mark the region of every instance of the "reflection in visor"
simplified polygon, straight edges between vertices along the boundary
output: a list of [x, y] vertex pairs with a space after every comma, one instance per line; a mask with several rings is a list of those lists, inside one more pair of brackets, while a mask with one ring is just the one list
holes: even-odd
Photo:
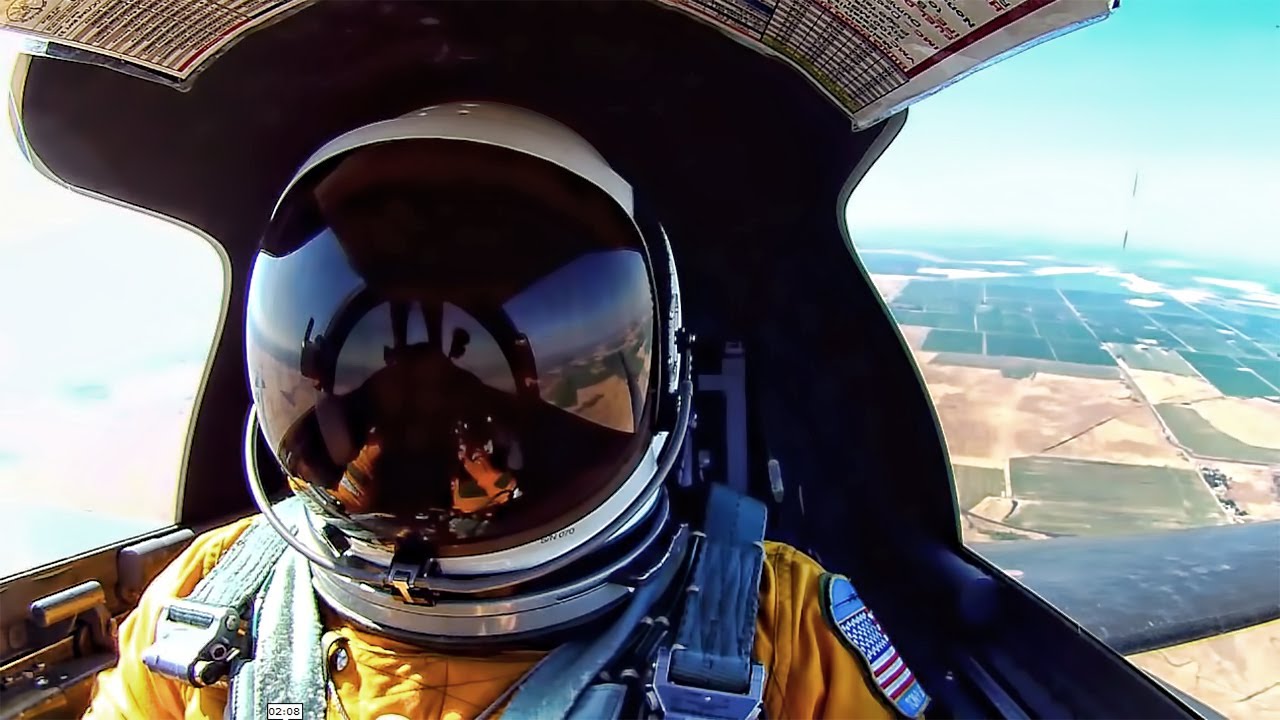
[[[642, 240], [626, 212], [590, 184], [540, 160], [487, 147], [468, 147], [445, 174], [441, 164], [457, 146], [408, 144], [365, 148], [295, 185], [279, 209], [253, 269], [247, 322], [248, 363], [263, 432], [287, 472], [341, 509], [329, 520], [350, 537], [387, 544], [418, 537], [443, 551], [452, 544], [532, 542], [581, 518], [629, 478], [649, 446], [653, 403], [655, 300]], [[487, 544], [455, 552], [486, 552]], [[461, 183], [452, 170], [473, 179]]]
[[[452, 510], [447, 519], [454, 531], [465, 536], [470, 534], [501, 505], [521, 497], [516, 474], [523, 464], [518, 442], [513, 435], [503, 429], [489, 416], [480, 422], [458, 421], [454, 430], [457, 464], [451, 474]], [[355, 460], [348, 464], [336, 489], [331, 494], [350, 515], [368, 514], [377, 503], [379, 490], [375, 481], [379, 474], [377, 464], [382, 453], [382, 441], [376, 429], [371, 432]], [[431, 519], [428, 514], [420, 519]]]
[[491, 418], [486, 418], [478, 428], [465, 421], [456, 424], [455, 434], [461, 471], [455, 474], [452, 485], [454, 510], [463, 513], [477, 513], [486, 511], [520, 497], [515, 471], [520, 468], [521, 460], [519, 445], [515, 438], [501, 432]]
[[596, 423], [623, 432], [635, 432], [648, 390], [653, 324], [653, 306], [643, 258], [637, 252], [612, 252], [588, 253], [533, 284], [503, 306], [517, 324], [528, 328], [528, 338], [540, 367], [539, 388], [541, 397], [555, 406]]
[[[588, 487], [603, 485], [624, 448], [636, 445], [651, 383], [653, 308], [643, 256], [634, 250], [585, 253], [487, 311], [475, 293], [452, 302], [433, 302], [429, 295], [420, 301], [374, 301], [367, 290], [348, 291], [344, 302], [297, 303], [276, 308], [272, 324], [250, 321], [250, 352], [259, 368], [276, 368], [273, 376], [260, 371], [258, 401], [269, 436], [279, 433], [289, 470], [335, 500], [348, 518], [378, 537], [403, 536], [406, 521], [424, 538], [465, 540], [486, 537], [507, 516], [534, 519], [551, 508], [552, 497], [583, 498]], [[264, 336], [271, 325], [311, 327], [311, 341], [302, 343], [317, 358], [305, 374], [289, 370], [309, 364], [283, 341]], [[516, 393], [520, 352], [530, 355], [536, 405], [530, 406]], [[266, 278], [289, 259], [267, 259], [257, 270]], [[312, 307], [335, 313], [329, 319], [311, 314]], [[316, 241], [331, 242], [333, 234], [322, 234]]]

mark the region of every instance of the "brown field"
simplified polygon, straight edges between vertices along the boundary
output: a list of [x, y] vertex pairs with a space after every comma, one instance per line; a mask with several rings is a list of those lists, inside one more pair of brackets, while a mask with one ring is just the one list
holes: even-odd
[[1134, 396], [1122, 380], [1091, 379], [1041, 373], [1027, 379], [1004, 378], [999, 370], [928, 364], [919, 352], [917, 358], [941, 420], [949, 449], [955, 461], [989, 467], [1003, 467], [1008, 458], [1039, 454], [1130, 463], [1190, 467], [1185, 458], [1168, 442], [1149, 407]]
[[1194, 403], [1191, 407], [1217, 429], [1247, 444], [1268, 448], [1280, 449], [1280, 405], [1259, 398], [1221, 398]]
[[1200, 377], [1189, 377], [1158, 371], [1127, 369], [1129, 375], [1151, 404], [1170, 402], [1190, 402], [1210, 398], [1222, 398], [1222, 393]]
[[1280, 629], [1280, 620], [1195, 642], [1136, 655], [1130, 658], [1137, 666], [1190, 694], [1230, 718], [1241, 720], [1257, 718], [1280, 718]]
[[1261, 465], [1212, 461], [1204, 461], [1202, 465], [1219, 469], [1233, 481], [1225, 496], [1235, 501], [1243, 509], [1249, 513], [1246, 519], [1255, 521], [1280, 519], [1280, 500], [1272, 480], [1273, 468]]
[[609, 376], [588, 387], [577, 389], [577, 403], [573, 406], [565, 409], [598, 424], [624, 432], [633, 432], [635, 423], [629, 389], [625, 377]]
[[915, 326], [899, 326], [899, 329], [907, 345], [915, 354], [917, 363], [922, 364], [929, 362], [935, 357], [936, 353], [921, 351], [922, 345], [931, 328]]
[[1127, 464], [1161, 465], [1173, 467], [1191, 468], [1190, 464], [1180, 450], [1167, 440], [1158, 421], [1149, 409], [1139, 403], [1137, 407], [1126, 410], [1107, 422], [1045, 454], [1050, 456], [1083, 459], [1098, 459]]
[[[1190, 461], [1167, 439], [1153, 411], [1122, 380], [1081, 378], [1043, 373], [1022, 379], [1004, 377], [1000, 370], [928, 364], [934, 353], [914, 352], [941, 421], [953, 464], [1004, 469], [1011, 457], [1040, 455], [1192, 469]], [[1010, 527], [1000, 522], [1009, 514], [1008, 500], [990, 498], [963, 515], [960, 526], [966, 543], [1021, 538], [1042, 538], [1047, 536]], [[903, 327], [904, 335], [920, 328]]]

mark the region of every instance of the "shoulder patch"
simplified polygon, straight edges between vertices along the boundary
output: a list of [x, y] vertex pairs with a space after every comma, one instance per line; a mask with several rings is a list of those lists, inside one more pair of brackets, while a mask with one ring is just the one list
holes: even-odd
[[834, 632], [844, 645], [862, 660], [868, 675], [879, 692], [897, 711], [909, 718], [919, 718], [927, 707], [930, 699], [889, 640], [871, 611], [860, 598], [849, 580], [841, 575], [826, 572], [820, 579], [821, 603], [824, 615]]

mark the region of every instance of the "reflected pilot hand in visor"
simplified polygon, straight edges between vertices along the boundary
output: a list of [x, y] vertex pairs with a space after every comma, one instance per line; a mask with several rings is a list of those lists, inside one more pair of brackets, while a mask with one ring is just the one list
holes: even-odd
[[[463, 513], [478, 513], [495, 508], [519, 497], [520, 493], [514, 471], [519, 467], [518, 445], [504, 447], [494, 444], [497, 440], [492, 418], [485, 418], [480, 428], [473, 428], [470, 423], [460, 420], [455, 429], [458, 445], [458, 459], [461, 465], [461, 471], [453, 480], [453, 508]], [[495, 449], [506, 456], [506, 463], [501, 463], [495, 455]]]

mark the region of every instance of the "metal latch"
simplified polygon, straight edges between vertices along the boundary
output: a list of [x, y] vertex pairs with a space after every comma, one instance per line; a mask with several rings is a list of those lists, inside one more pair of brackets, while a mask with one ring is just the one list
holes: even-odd
[[670, 677], [672, 648], [664, 646], [658, 653], [652, 685], [652, 692], [665, 720], [757, 720], [763, 708], [763, 693], [765, 674], [763, 664], [752, 662], [748, 688], [743, 694], [684, 685], [676, 682]]
[[[115, 649], [115, 623], [107, 608], [105, 593], [99, 581], [91, 580], [34, 601], [29, 605], [29, 614], [34, 624], [40, 628], [49, 628], [70, 620], [77, 629], [76, 641], [82, 652], [103, 651], [112, 653]], [[87, 641], [82, 641], [80, 636], [82, 632], [87, 634]]]
[[385, 584], [398, 592], [405, 603], [419, 605], [434, 606], [438, 595], [428, 585], [427, 578], [438, 572], [438, 564], [424, 548], [414, 545], [398, 548], [393, 556], [387, 572]]
[[228, 676], [232, 662], [244, 655], [247, 643], [246, 623], [237, 609], [217, 606], [186, 600], [176, 600], [163, 607], [156, 631], [156, 640], [143, 654], [143, 663], [152, 671], [197, 687], [213, 685]]

